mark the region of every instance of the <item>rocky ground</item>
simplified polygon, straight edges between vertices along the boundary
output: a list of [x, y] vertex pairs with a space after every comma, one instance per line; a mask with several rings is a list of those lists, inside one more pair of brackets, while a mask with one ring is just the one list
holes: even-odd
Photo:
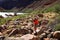
[[[56, 21], [56, 17], [59, 16], [59, 14], [53, 13], [54, 12], [44, 13], [44, 14], [36, 14], [36, 15], [33, 15], [33, 16], [31, 15], [28, 16], [28, 17], [25, 17], [25, 18], [20, 18], [15, 20], [9, 20], [6, 23], [0, 26], [0, 36], [1, 36], [1, 38], [4, 38], [4, 40], [59, 40], [60, 39], [60, 31], [54, 31], [54, 25], [56, 25], [57, 23], [60, 23], [60, 22], [57, 22], [57, 23], [55, 22]], [[37, 18], [38, 22], [40, 23], [38, 25], [37, 27], [36, 30], [34, 29], [35, 26], [33, 22], [34, 19]], [[36, 32], [35, 32], [36, 31]]]

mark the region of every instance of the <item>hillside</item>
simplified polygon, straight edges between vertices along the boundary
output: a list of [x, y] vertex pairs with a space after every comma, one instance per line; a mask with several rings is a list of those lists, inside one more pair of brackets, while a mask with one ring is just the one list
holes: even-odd
[[[42, 38], [44, 39], [44, 38], [48, 38], [51, 39], [52, 38], [52, 40], [54, 39], [55, 40], [55, 36], [57, 35], [55, 34], [57, 30], [57, 33], [59, 33], [59, 36], [58, 35], [56, 39], [59, 39], [60, 37], [59, 36], [60, 36], [60, 15], [58, 13], [54, 13], [54, 12], [43, 13], [43, 14], [38, 13], [38, 14], [33, 14], [32, 12], [31, 14], [21, 14], [21, 15], [10, 16], [10, 17], [9, 16], [7, 18], [0, 18], [0, 36], [3, 36], [4, 37], [4, 40], [9, 40], [10, 39], [11, 40], [11, 39], [14, 40], [15, 39], [15, 40], [18, 40], [19, 39], [19, 40], [22, 40], [24, 38], [24, 40], [28, 40], [31, 39], [31, 40], [34, 40], [35, 39], [35, 40], [42, 40]], [[39, 25], [38, 26], [36, 26], [37, 29], [36, 29], [36, 32], [35, 31], [34, 19], [37, 18], [38, 22], [39, 22]], [[46, 33], [45, 35], [44, 33]], [[50, 35], [52, 33], [52, 35]], [[31, 35], [33, 35], [32, 37]], [[43, 37], [41, 37], [42, 35]], [[53, 36], [53, 37], [50, 37]], [[45, 37], [45, 36], [47, 36]], [[38, 38], [36, 39], [36, 38]], [[52, 32], [53, 32], [53, 33]], [[43, 34], [44, 34], [44, 35]], [[31, 36], [31, 37], [30, 36]], [[28, 38], [28, 39], [27, 39]]]
[[[0, 40], [60, 40], [60, 0], [18, 0], [20, 1], [16, 0], [18, 1], [14, 0], [12, 0], [10, 1], [12, 2], [8, 2], [11, 0], [8, 0], [5, 2], [4, 0], [4, 4], [3, 7], [1, 8], [0, 6], [0, 11], [3, 12], [8, 12], [6, 13], [13, 12], [14, 12], [13, 16], [12, 14], [5, 14], [7, 17], [4, 18], [1, 14], [0, 17]], [[22, 11], [23, 14], [17, 14], [20, 12], [21, 13]], [[5, 5], [6, 2], [8, 4]], [[3, 0], [0, 0], [1, 1], [3, 2]], [[17, 2], [17, 4], [14, 3]], [[1, 6], [1, 3], [0, 5]], [[6, 7], [7, 6], [9, 7]]]
[[[30, 0], [30, 1], [27, 0], [24, 2], [24, 0], [22, 2], [24, 3], [20, 3], [18, 2], [18, 4], [17, 3], [16, 6], [9, 10], [1, 10], [4, 11], [4, 12], [7, 11], [7, 12], [15, 12], [16, 10], [17, 12], [24, 12], [24, 13], [34, 13], [35, 12], [36, 13], [42, 12], [44, 10], [48, 9], [48, 8], [54, 7], [55, 8], [56, 5], [59, 5], [60, 6], [60, 3], [59, 4], [60, 0]], [[9, 4], [8, 4], [9, 5]], [[12, 4], [13, 5], [13, 4]], [[21, 5], [20, 4], [21, 4]], [[7, 5], [6, 5], [7, 6]], [[17, 7], [18, 6], [18, 7]], [[8, 7], [7, 8], [8, 8]], [[35, 11], [36, 11], [36, 12]]]
[[[33, 13], [39, 13], [43, 11], [44, 10], [50, 10], [48, 9], [54, 7], [54, 11], [56, 6], [57, 7], [58, 4], [60, 7], [60, 2], [59, 4], [60, 0], [56, 0], [50, 1], [52, 0], [48, 1], [50, 0], [43, 0], [41, 1], [36, 1], [30, 5], [28, 5], [24, 10], [23, 8], [22, 12]], [[51, 10], [53, 10], [52, 8]]]

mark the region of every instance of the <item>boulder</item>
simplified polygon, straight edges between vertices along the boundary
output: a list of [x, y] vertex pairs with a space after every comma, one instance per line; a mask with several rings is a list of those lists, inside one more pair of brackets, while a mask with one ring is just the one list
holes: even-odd
[[54, 39], [55, 38], [58, 38], [59, 40], [60, 36], [60, 31], [55, 31], [53, 34]]
[[27, 34], [19, 38], [26, 40], [29, 40], [33, 38], [34, 36], [35, 38], [35, 36], [31, 34]]

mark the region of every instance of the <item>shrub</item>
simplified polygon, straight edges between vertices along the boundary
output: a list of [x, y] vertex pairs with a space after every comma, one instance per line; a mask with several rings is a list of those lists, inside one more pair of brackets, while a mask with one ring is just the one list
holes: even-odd
[[56, 31], [60, 31], [60, 24], [58, 24], [56, 25], [54, 30]]
[[55, 10], [56, 13], [60, 13], [60, 5], [56, 5]]

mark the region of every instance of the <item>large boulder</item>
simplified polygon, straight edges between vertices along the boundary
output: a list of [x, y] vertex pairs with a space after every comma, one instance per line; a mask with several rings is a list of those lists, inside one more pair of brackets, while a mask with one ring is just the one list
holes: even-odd
[[53, 37], [56, 38], [60, 39], [60, 31], [56, 31], [53, 33]]
[[22, 38], [20, 39], [29, 40], [34, 38], [32, 37], [36, 37], [35, 36], [31, 34], [27, 34], [25, 35], [19, 38]]

